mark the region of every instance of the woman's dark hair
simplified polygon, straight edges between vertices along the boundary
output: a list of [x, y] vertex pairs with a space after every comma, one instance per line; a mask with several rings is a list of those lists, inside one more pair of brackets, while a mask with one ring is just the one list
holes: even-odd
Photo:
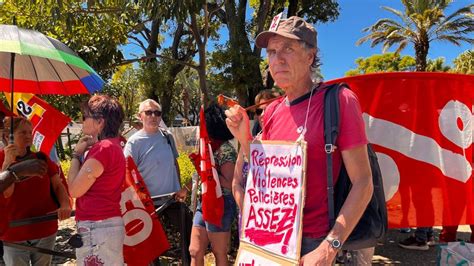
[[104, 122], [104, 128], [99, 134], [98, 139], [113, 138], [119, 136], [119, 129], [123, 121], [124, 115], [122, 107], [118, 101], [106, 95], [94, 95], [86, 102], [82, 106], [82, 110], [83, 116], [93, 117], [91, 118], [98, 119], [103, 118]]
[[224, 111], [220, 106], [213, 102], [209, 107], [205, 109], [205, 113], [206, 127], [210, 138], [218, 140], [226, 141], [234, 138], [227, 126], [225, 122], [226, 117]]

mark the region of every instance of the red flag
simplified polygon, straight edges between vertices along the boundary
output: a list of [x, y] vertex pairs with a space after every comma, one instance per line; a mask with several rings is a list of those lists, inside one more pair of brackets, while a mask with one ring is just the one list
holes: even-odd
[[[37, 151], [41, 151], [46, 154], [50, 154], [51, 149], [54, 143], [58, 138], [63, 130], [71, 120], [70, 118], [50, 105], [40, 98], [32, 94], [26, 93], [14, 93], [14, 111], [16, 114], [20, 114], [28, 119], [33, 124], [33, 144]], [[10, 93], [5, 93], [7, 100], [10, 101]]]
[[5, 118], [6, 117], [9, 116], [12, 117], [10, 116], [15, 116], [17, 115], [13, 113], [2, 103], [4, 102], [0, 101], [0, 112], [4, 113]]
[[198, 170], [201, 178], [202, 186], [202, 206], [203, 218], [205, 221], [220, 227], [222, 226], [222, 219], [224, 212], [224, 202], [217, 172], [215, 166], [214, 158], [207, 131], [203, 107], [201, 107], [200, 114], [200, 169]]
[[389, 226], [394, 228], [411, 226], [418, 227], [440, 225], [474, 224], [474, 186], [472, 164], [473, 166], [473, 134], [474, 122], [473, 118], [474, 76], [442, 73], [385, 73], [358, 76], [330, 81], [332, 82], [347, 82], [360, 100], [369, 142], [373, 143], [377, 153], [382, 172], [389, 216]]
[[155, 210], [154, 205], [147, 188], [131, 156], [126, 159], [126, 178], [122, 188], [121, 207], [122, 215], [125, 225], [126, 232], [124, 244], [124, 259], [127, 265], [147, 265], [170, 247], [166, 236]]

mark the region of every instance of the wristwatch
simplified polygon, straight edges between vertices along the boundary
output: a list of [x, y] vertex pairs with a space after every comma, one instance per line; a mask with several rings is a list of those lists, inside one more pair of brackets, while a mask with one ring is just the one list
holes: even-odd
[[327, 241], [328, 241], [331, 247], [337, 250], [340, 250], [342, 247], [342, 243], [339, 239], [328, 236], [324, 239]]

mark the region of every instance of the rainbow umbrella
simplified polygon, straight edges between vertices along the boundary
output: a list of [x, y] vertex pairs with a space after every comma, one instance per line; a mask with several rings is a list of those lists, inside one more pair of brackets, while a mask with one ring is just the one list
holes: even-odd
[[[94, 93], [102, 89], [104, 82], [94, 70], [86, 63], [72, 50], [64, 44], [55, 39], [33, 30], [23, 29], [13, 25], [0, 25], [0, 91], [10, 92], [13, 101], [13, 92], [17, 92], [37, 94], [51, 94], [68, 95]], [[12, 135], [9, 140], [12, 141]]]
[[101, 90], [104, 84], [104, 82], [92, 68], [86, 63], [72, 50], [64, 44], [54, 39], [36, 31], [21, 28], [11, 25], [0, 25], [0, 91], [8, 91], [14, 88], [15, 92], [20, 92], [38, 94], [55, 94], [68, 95], [89, 93], [93, 93]]

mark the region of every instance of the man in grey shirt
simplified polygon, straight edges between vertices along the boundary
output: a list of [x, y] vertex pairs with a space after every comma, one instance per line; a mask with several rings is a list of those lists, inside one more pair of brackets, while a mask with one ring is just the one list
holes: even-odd
[[[185, 249], [186, 253], [183, 259], [189, 261], [189, 254], [188, 250], [192, 223], [192, 216], [184, 202], [188, 191], [190, 191], [191, 184], [185, 184], [181, 189], [180, 180], [179, 167], [177, 161], [178, 154], [173, 137], [168, 131], [159, 127], [162, 113], [161, 106], [155, 101], [150, 98], [140, 103], [139, 108], [138, 117], [143, 124], [143, 128], [131, 136], [128, 140], [125, 146], [124, 153], [126, 157], [132, 156], [143, 179], [152, 197], [170, 193], [174, 193], [175, 202], [165, 209], [161, 214], [169, 221], [178, 223], [180, 233], [185, 236], [182, 240], [183, 250]], [[157, 201], [155, 205], [162, 205], [164, 201]]]

